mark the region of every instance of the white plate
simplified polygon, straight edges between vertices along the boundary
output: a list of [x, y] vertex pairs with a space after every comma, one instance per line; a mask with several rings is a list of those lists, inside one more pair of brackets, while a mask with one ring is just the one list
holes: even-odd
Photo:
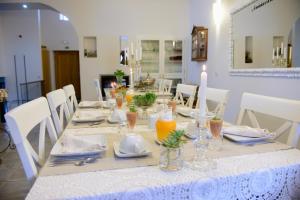
[[85, 139], [83, 140], [88, 140], [93, 142], [94, 144], [95, 142], [98, 143], [101, 147], [105, 147], [103, 148], [96, 149], [92, 151], [78, 152], [63, 152], [63, 146], [61, 142], [62, 141], [57, 142], [52, 149], [50, 155], [53, 156], [61, 157], [64, 156], [80, 156], [89, 155], [98, 154], [106, 150], [107, 150], [107, 141], [105, 136], [104, 135], [100, 135], [96, 134], [98, 135], [79, 135], [75, 137], [79, 137]]
[[138, 157], [147, 156], [151, 154], [151, 150], [150, 152], [147, 147], [146, 150], [144, 152], [140, 153], [133, 153], [127, 154], [129, 153], [124, 154], [126, 153], [121, 153], [119, 149], [119, 144], [118, 142], [114, 142], [113, 144], [115, 155], [118, 157], [123, 158]]
[[259, 142], [269, 139], [271, 139], [271, 137], [269, 136], [256, 138], [250, 137], [239, 136], [225, 133], [224, 132], [223, 136], [232, 141], [240, 143], [248, 143]]
[[79, 103], [78, 106], [80, 108], [96, 108], [101, 106], [101, 103], [98, 101], [83, 101]]
[[113, 120], [110, 115], [107, 119], [108, 123], [115, 124], [119, 123], [119, 120]]
[[108, 109], [110, 108], [110, 106], [108, 102], [109, 101], [103, 101], [102, 103], [102, 107]]
[[91, 111], [80, 111], [80, 114], [79, 114], [76, 112], [73, 117], [72, 120], [72, 121], [77, 123], [84, 122], [98, 122], [104, 120], [105, 118], [101, 113], [100, 114], [98, 110], [97, 112]]

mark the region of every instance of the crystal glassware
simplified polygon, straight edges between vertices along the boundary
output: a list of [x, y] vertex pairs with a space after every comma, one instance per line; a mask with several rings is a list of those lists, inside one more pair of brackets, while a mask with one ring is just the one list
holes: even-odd
[[127, 118], [128, 128], [132, 131], [134, 128], [136, 124], [137, 118], [137, 114], [138, 116], [137, 112], [127, 112], [126, 114]]
[[123, 100], [123, 95], [122, 94], [118, 94], [116, 97], [116, 102], [118, 109], [121, 109], [122, 108]]
[[209, 131], [207, 127], [207, 118], [205, 117], [201, 117], [200, 116], [198, 126], [199, 124], [199, 132], [196, 139], [194, 141], [195, 151], [196, 149], [195, 155], [192, 161], [193, 162], [188, 163], [188, 164], [192, 169], [202, 171], [208, 171], [216, 168], [216, 162], [209, 157], [208, 153], [209, 141], [210, 143], [209, 135], [210, 135]]
[[221, 133], [223, 122], [223, 120], [221, 118], [215, 117], [209, 120], [209, 126], [212, 137], [212, 139], [210, 143], [210, 149], [215, 150], [220, 150], [222, 146], [222, 142], [223, 138]]

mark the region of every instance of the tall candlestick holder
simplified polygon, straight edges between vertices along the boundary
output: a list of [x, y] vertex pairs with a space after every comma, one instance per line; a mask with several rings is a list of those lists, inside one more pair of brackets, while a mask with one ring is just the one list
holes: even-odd
[[209, 131], [207, 125], [207, 120], [208, 120], [206, 116], [202, 116], [198, 115], [197, 123], [198, 129], [198, 134], [195, 140], [194, 141], [195, 151], [195, 155], [192, 161], [188, 163], [188, 167], [192, 168], [191, 169], [205, 172], [211, 170], [215, 169], [217, 166], [216, 162], [208, 155], [209, 140], [210, 142], [209, 135], [210, 137]]

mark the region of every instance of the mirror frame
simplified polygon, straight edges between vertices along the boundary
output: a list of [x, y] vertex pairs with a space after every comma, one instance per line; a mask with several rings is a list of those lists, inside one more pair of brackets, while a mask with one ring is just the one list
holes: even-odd
[[300, 66], [296, 68], [271, 68], [273, 67], [266, 68], [262, 68], [240, 69], [235, 69], [233, 65], [234, 61], [234, 57], [233, 52], [234, 54], [233, 43], [233, 15], [238, 12], [249, 6], [253, 3], [257, 1], [258, 0], [245, 0], [247, 1], [242, 1], [236, 2], [236, 3], [233, 7], [230, 12], [229, 33], [229, 55], [230, 59], [229, 72], [231, 76], [244, 76], [265, 77], [275, 77], [296, 78], [300, 78]]

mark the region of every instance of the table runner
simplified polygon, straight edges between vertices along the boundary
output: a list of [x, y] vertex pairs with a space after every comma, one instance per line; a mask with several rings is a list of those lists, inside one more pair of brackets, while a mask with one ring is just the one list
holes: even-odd
[[[98, 159], [97, 162], [78, 167], [71, 164], [60, 164], [54, 167], [49, 167], [49, 159], [46, 163], [40, 172], [40, 176], [46, 176], [68, 174], [84, 172], [98, 171], [116, 169], [132, 168], [146, 166], [158, 165], [159, 161], [160, 147], [155, 141], [155, 135], [154, 131], [151, 132], [147, 131], [147, 127], [140, 127], [135, 130], [141, 134], [149, 142], [152, 152], [151, 156], [139, 158], [133, 158], [121, 159], [115, 158], [112, 145], [112, 141], [120, 140], [121, 135], [114, 133], [105, 133], [99, 127], [98, 129], [102, 134], [106, 134], [108, 141], [108, 149], [102, 158]], [[261, 153], [272, 152], [282, 150], [289, 149], [290, 147], [284, 144], [279, 143], [275, 142], [273, 143], [259, 144], [251, 146], [239, 145], [230, 141], [224, 140], [221, 151], [209, 151], [208, 155], [215, 159], [216, 158], [230, 157], [235, 156], [252, 154]], [[184, 145], [183, 150], [183, 160], [190, 161], [194, 157], [195, 151], [192, 141], [190, 141]], [[79, 130], [73, 134], [83, 134]], [[88, 134], [88, 128], [84, 132]], [[94, 132], [97, 129], [93, 129]], [[109, 132], [109, 129], [105, 130]], [[143, 129], [144, 131], [140, 130]]]

